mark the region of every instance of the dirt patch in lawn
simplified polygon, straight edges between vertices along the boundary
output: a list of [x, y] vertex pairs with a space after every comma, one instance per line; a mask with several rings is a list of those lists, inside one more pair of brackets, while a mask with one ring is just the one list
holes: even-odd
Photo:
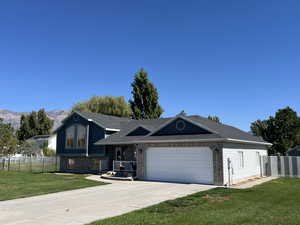
[[231, 197], [225, 196], [215, 196], [207, 194], [202, 197], [203, 198], [207, 200], [209, 201], [207, 202], [214, 203], [218, 203], [223, 202], [231, 199], [229, 198]]

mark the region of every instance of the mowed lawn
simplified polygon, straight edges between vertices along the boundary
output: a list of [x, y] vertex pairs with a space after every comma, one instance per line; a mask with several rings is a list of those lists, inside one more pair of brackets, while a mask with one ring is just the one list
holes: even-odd
[[167, 201], [157, 205], [140, 210], [120, 216], [107, 219], [92, 223], [94, 225], [276, 225], [293, 225], [300, 224], [300, 179], [277, 179], [250, 189], [241, 190], [233, 189], [218, 188], [203, 192], [198, 193], [179, 199]]
[[0, 171], [0, 201], [6, 200], [26, 197], [51, 193], [69, 190], [82, 188], [89, 187], [106, 184], [101, 182], [93, 181], [85, 179], [85, 175], [80, 175], [76, 174], [72, 175], [59, 175], [47, 173], [40, 173], [18, 172], [14, 172]]

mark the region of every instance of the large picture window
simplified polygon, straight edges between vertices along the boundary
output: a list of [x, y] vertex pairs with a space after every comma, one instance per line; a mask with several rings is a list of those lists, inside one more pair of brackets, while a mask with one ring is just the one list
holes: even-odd
[[86, 134], [87, 134], [85, 125], [78, 124], [77, 125], [73, 125], [67, 128], [66, 131], [66, 148], [68, 148], [77, 149], [75, 148], [81, 149], [86, 148]]
[[67, 128], [66, 131], [66, 148], [75, 148], [75, 126], [71, 126]]
[[82, 125], [78, 125], [77, 128], [77, 148], [85, 148], [86, 146], [86, 127]]

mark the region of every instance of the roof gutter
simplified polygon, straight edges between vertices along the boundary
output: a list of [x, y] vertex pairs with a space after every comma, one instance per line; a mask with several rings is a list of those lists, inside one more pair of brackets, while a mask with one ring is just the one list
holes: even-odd
[[149, 143], [164, 143], [173, 142], [177, 143], [188, 142], [221, 142], [238, 143], [242, 143], [255, 144], [260, 145], [269, 146], [273, 145], [271, 143], [254, 141], [249, 141], [236, 139], [226, 138], [213, 138], [211, 139], [191, 139], [173, 140], [146, 140], [148, 141], [140, 140], [123, 142], [107, 143], [98, 143], [100, 144], [95, 143], [95, 145], [111, 145], [130, 144]]
[[110, 128], [105, 128], [106, 131], [116, 131], [116, 132], [120, 131], [120, 129]]

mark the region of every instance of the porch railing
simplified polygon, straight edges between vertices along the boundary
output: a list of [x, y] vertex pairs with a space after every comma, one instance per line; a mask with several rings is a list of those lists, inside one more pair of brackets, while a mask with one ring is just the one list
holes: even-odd
[[114, 160], [113, 163], [113, 171], [116, 172], [125, 172], [132, 173], [136, 172], [136, 161], [118, 161]]

